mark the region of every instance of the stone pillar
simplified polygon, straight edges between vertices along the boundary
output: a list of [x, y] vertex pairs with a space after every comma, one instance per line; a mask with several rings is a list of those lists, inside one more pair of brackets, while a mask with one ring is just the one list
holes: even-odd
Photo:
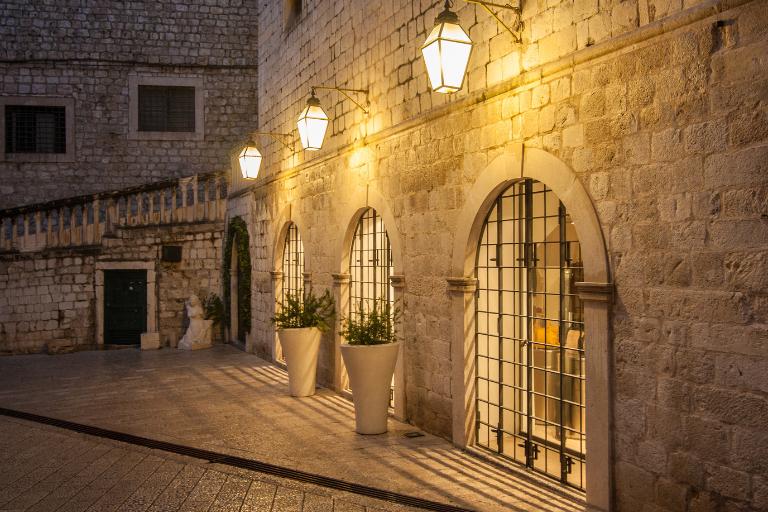
[[348, 377], [344, 368], [340, 350], [341, 338], [338, 333], [341, 328], [341, 320], [349, 314], [350, 274], [344, 273], [332, 273], [333, 281], [333, 293], [334, 299], [337, 309], [334, 324], [334, 344], [332, 357], [333, 373], [333, 387], [337, 392], [342, 393], [346, 390], [348, 382]]
[[452, 441], [456, 446], [463, 447], [472, 444], [475, 419], [476, 348], [475, 343], [475, 310], [474, 303], [477, 286], [477, 279], [473, 277], [453, 277], [447, 279], [450, 297], [451, 339], [451, 349], [452, 371], [451, 379], [452, 403]]
[[[279, 312], [281, 306], [280, 302], [283, 279], [283, 271], [270, 271], [272, 283], [272, 303], [275, 313]], [[276, 331], [272, 334], [273, 338], [271, 353], [273, 362], [277, 362], [282, 364], [283, 358], [282, 351], [277, 334]]]
[[612, 511], [613, 481], [612, 381], [611, 376], [612, 348], [609, 335], [609, 314], [613, 296], [613, 285], [609, 283], [580, 282], [575, 285], [577, 293], [584, 306], [585, 350], [589, 354], [586, 358], [586, 413], [585, 422], [587, 459], [586, 468], [586, 491], [588, 511]]
[[[397, 333], [399, 339], [403, 340], [400, 346], [394, 374], [394, 414], [396, 418], [402, 421], [406, 421], [406, 390], [405, 367], [405, 347], [408, 341], [403, 332], [402, 322]], [[404, 310], [405, 277], [402, 275], [390, 275], [390, 284], [394, 290], [394, 300], [396, 305], [402, 310]]]

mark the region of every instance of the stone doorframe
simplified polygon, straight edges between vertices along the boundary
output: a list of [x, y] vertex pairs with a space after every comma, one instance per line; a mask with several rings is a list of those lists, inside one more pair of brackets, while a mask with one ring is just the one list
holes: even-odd
[[158, 307], [157, 300], [155, 261], [121, 261], [119, 262], [96, 262], [95, 274], [96, 314], [96, 342], [99, 346], [104, 344], [104, 270], [147, 270], [147, 315], [146, 324], [148, 333], [153, 333], [157, 332]]
[[[393, 273], [390, 277], [390, 283], [394, 290], [394, 299], [407, 316], [407, 311], [404, 305], [405, 279], [403, 272], [403, 256], [402, 243], [395, 218], [384, 197], [369, 186], [361, 186], [350, 194], [345, 208], [341, 209], [340, 219], [350, 219], [334, 258], [337, 273], [333, 273], [333, 291], [336, 308], [336, 316], [334, 330], [334, 352], [333, 356], [334, 374], [334, 387], [339, 393], [346, 394], [345, 387], [348, 378], [342, 361], [340, 347], [342, 339], [338, 334], [341, 327], [341, 319], [349, 315], [350, 274], [348, 272], [351, 249], [358, 222], [368, 208], [373, 208], [381, 217], [386, 228], [392, 252], [393, 264]], [[406, 397], [405, 361], [407, 338], [402, 331], [402, 322], [398, 335], [402, 340], [394, 374], [394, 416], [401, 421], [407, 420]]]
[[451, 270], [454, 277], [448, 278], [448, 289], [451, 296], [452, 344], [453, 443], [464, 448], [475, 445], [474, 433], [476, 409], [475, 300], [477, 280], [474, 276], [477, 249], [485, 220], [499, 194], [515, 181], [525, 178], [534, 179], [550, 187], [566, 208], [573, 221], [581, 247], [585, 282], [575, 285], [584, 306], [585, 337], [588, 341], [586, 352], [586, 499], [589, 510], [612, 511], [613, 466], [612, 455], [612, 386], [611, 377], [612, 346], [609, 334], [609, 317], [612, 292], [606, 247], [595, 209], [588, 194], [574, 172], [562, 161], [545, 151], [535, 148], [525, 148], [518, 142], [512, 145], [484, 169], [470, 190], [458, 220]]

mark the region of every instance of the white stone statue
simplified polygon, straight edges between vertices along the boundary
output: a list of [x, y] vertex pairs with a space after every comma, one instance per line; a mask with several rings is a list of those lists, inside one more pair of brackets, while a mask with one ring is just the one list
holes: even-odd
[[178, 348], [182, 350], [194, 350], [208, 348], [212, 346], [212, 329], [213, 321], [204, 319], [204, 311], [200, 299], [195, 295], [191, 295], [185, 304], [189, 323], [186, 333], [178, 343]]

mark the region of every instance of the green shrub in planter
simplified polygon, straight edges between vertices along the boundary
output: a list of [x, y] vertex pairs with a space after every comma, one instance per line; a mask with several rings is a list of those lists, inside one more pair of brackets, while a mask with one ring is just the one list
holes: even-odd
[[287, 294], [285, 301], [281, 303], [281, 310], [271, 319], [277, 329], [304, 328], [317, 327], [323, 333], [330, 329], [330, 321], [334, 315], [334, 303], [330, 291], [326, 290], [321, 296], [317, 296], [310, 290], [301, 297], [297, 294]]
[[401, 309], [382, 298], [374, 299], [370, 308], [365, 308], [363, 302], [358, 305], [355, 316], [346, 317], [342, 321], [342, 327], [339, 334], [345, 338], [350, 345], [379, 345], [397, 342], [396, 327], [400, 321], [401, 315]]

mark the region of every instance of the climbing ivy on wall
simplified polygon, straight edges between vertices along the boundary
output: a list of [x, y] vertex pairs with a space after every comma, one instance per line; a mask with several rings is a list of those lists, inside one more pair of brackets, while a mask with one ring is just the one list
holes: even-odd
[[251, 263], [249, 249], [249, 236], [246, 224], [241, 217], [235, 217], [230, 220], [227, 232], [227, 237], [223, 257], [223, 274], [222, 279], [223, 285], [226, 325], [230, 325], [231, 317], [231, 293], [230, 289], [231, 281], [231, 267], [233, 244], [237, 244], [236, 250], [239, 270], [238, 277], [238, 317], [245, 327], [246, 331], [250, 331], [251, 325]]

